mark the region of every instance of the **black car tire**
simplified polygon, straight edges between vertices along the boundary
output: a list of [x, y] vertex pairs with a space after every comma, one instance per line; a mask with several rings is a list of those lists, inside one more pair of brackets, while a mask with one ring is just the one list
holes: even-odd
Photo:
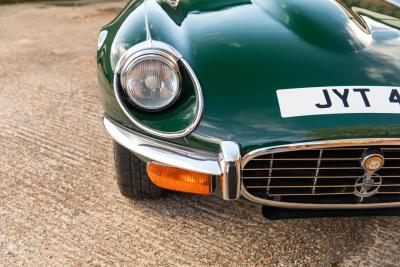
[[123, 196], [133, 199], [141, 199], [145, 198], [150, 199], [155, 199], [159, 198], [165, 194], [166, 190], [159, 187], [152, 183], [150, 179], [147, 174], [146, 167], [146, 163], [141, 160], [137, 156], [121, 145], [114, 141], [114, 155], [116, 174], [118, 186], [120, 191]]

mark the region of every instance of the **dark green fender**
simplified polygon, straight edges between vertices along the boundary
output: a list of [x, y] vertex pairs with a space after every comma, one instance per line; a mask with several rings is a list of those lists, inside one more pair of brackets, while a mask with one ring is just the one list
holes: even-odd
[[[116, 103], [112, 89], [113, 72], [115, 65], [122, 53], [132, 46], [146, 39], [145, 12], [152, 38], [169, 44], [178, 50], [189, 63], [199, 79], [204, 94], [205, 108], [202, 120], [197, 129], [189, 136], [170, 141], [215, 151], [220, 140], [231, 140], [241, 144], [243, 153], [252, 149], [265, 146], [330, 139], [381, 137], [400, 137], [400, 116], [392, 114], [354, 114], [326, 115], [286, 118], [281, 118], [276, 93], [276, 89], [328, 86], [400, 86], [400, 9], [394, 1], [374, 0], [223, 0], [201, 0], [163, 1], [131, 1], [123, 12], [111, 23], [102, 29], [108, 33], [98, 52], [98, 70], [106, 114], [134, 130], [138, 131], [125, 116]], [[183, 118], [175, 121], [177, 127], [188, 122]], [[179, 3], [175, 6], [167, 3]]]

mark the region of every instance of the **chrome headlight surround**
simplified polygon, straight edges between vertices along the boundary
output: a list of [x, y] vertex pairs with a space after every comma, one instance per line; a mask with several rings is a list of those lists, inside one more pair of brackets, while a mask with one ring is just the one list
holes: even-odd
[[[203, 96], [200, 84], [196, 76], [187, 61], [173, 48], [167, 44], [159, 41], [150, 40], [138, 44], [132, 47], [123, 54], [116, 65], [114, 73], [114, 91], [117, 102], [127, 117], [139, 128], [153, 135], [165, 138], [177, 138], [186, 136], [192, 132], [193, 132], [200, 122], [204, 107], [204, 103]], [[187, 127], [182, 130], [174, 132], [166, 132], [151, 128], [140, 121], [130, 112], [129, 103], [127, 103], [124, 90], [121, 85], [121, 74], [133, 63], [139, 59], [148, 56], [152, 56], [161, 57], [169, 62], [178, 69], [179, 77], [181, 79], [178, 65], [184, 68], [192, 82], [196, 98], [196, 111], [194, 120]], [[171, 106], [179, 96], [179, 94], [176, 98], [169, 106]], [[184, 88], [180, 88], [180, 92], [185, 89]]]
[[[130, 102], [138, 108], [144, 111], [151, 112], [156, 112], [161, 111], [171, 106], [178, 98], [180, 94], [181, 90], [181, 77], [178, 65], [176, 61], [172, 61], [171, 59], [160, 54], [159, 51], [153, 51], [152, 53], [146, 54], [133, 59], [122, 66], [121, 69], [120, 83], [125, 94]], [[128, 83], [132, 82], [132, 80], [128, 80], [129, 75], [137, 68], [139, 64], [145, 64], [146, 61], [157, 61], [165, 67], [163, 68], [168, 68], [176, 83], [175, 86], [171, 84], [174, 88], [170, 88], [173, 93], [172, 97], [166, 100], [164, 103], [152, 106], [149, 104], [145, 104], [142, 97], [142, 103], [133, 93]], [[147, 82], [138, 80], [135, 82], [144, 84]], [[138, 86], [140, 87], [144, 87], [151, 91], [146, 85]], [[142, 74], [138, 74], [139, 76]]]

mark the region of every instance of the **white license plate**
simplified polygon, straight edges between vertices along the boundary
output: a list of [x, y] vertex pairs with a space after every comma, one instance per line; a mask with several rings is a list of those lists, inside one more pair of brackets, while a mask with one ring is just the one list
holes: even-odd
[[348, 87], [319, 87], [305, 88], [283, 89], [276, 91], [280, 108], [281, 116], [284, 118], [291, 117], [317, 115], [332, 114], [367, 113], [400, 113], [400, 87], [366, 86], [350, 86]]

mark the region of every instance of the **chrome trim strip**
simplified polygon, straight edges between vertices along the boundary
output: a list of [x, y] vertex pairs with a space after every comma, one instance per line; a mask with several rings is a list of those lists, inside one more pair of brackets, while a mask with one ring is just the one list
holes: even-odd
[[308, 204], [300, 203], [282, 202], [270, 200], [263, 199], [255, 197], [247, 192], [242, 184], [242, 196], [251, 201], [263, 205], [277, 207], [281, 208], [302, 209], [322, 209], [320, 210], [327, 209], [360, 209], [383, 208], [391, 208], [400, 207], [400, 202], [381, 203], [369, 204]]
[[[196, 129], [201, 120], [204, 108], [204, 101], [201, 86], [194, 72], [186, 60], [182, 56], [182, 55], [169, 45], [160, 41], [148, 40], [132, 47], [123, 54], [117, 63], [114, 74], [114, 80], [113, 84], [115, 96], [118, 103], [124, 113], [129, 119], [132, 122], [139, 128], [153, 135], [164, 138], [177, 138], [186, 136]], [[122, 90], [119, 79], [121, 72], [125, 65], [135, 59], [145, 55], [157, 55], [162, 56], [173, 62], [177, 62], [180, 61], [189, 74], [194, 86], [196, 97], [196, 103], [197, 109], [195, 118], [192, 123], [182, 130], [177, 132], [165, 132], [156, 130], [143, 124], [130, 113], [120, 94]]]
[[240, 148], [236, 143], [228, 141], [220, 142], [221, 154], [221, 158], [220, 162], [222, 169], [223, 175], [221, 178], [222, 196], [224, 200], [236, 200], [240, 198], [241, 172], [241, 165], [240, 163], [241, 159]]
[[[243, 157], [241, 165], [241, 169], [244, 169], [245, 165], [252, 159], [259, 156], [274, 153], [279, 153], [291, 151], [313, 149], [319, 149], [341, 147], [369, 146], [374, 145], [380, 146], [389, 145], [400, 145], [400, 138], [370, 138], [366, 139], [354, 139], [332, 140], [301, 143], [269, 147], [258, 149], [250, 152]], [[302, 209], [360, 209], [383, 208], [391, 208], [400, 207], [400, 202], [365, 204], [320, 204], [298, 203], [274, 201], [260, 198], [254, 196], [248, 192], [242, 182], [241, 187], [241, 195], [250, 201], [263, 205], [281, 208]]]
[[114, 140], [137, 155], [149, 161], [153, 161], [170, 166], [217, 176], [222, 175], [218, 154], [184, 147], [159, 140], [134, 132], [122, 126], [111, 119], [104, 117], [103, 120], [104, 127]]

